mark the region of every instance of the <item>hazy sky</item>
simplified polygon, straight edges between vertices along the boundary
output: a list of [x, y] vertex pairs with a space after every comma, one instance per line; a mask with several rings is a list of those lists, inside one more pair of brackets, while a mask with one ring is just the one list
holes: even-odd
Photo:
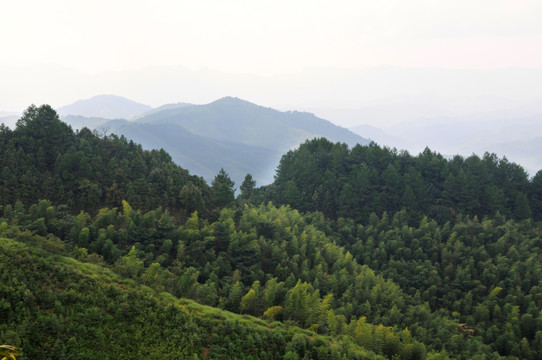
[[283, 0], [263, 1], [244, 0], [152, 1], [128, 0], [19, 0], [0, 2], [0, 67], [50, 63], [91, 72], [142, 68], [147, 66], [180, 65], [193, 69], [207, 67], [228, 72], [249, 72], [264, 75], [298, 71], [304, 68], [327, 67], [357, 68], [379, 65], [485, 68], [508, 67], [538, 67], [542, 65], [542, 0], [403, 0], [353, 1]]
[[[8, 111], [21, 111], [31, 104], [49, 104], [56, 108], [100, 94], [115, 94], [152, 106], [176, 102], [204, 104], [225, 96], [236, 96], [254, 103], [283, 110], [305, 110], [345, 127], [366, 124], [389, 130], [406, 122], [422, 122], [433, 126], [505, 118], [514, 123], [519, 118], [535, 119], [524, 138], [542, 136], [542, 90], [542, 0], [287, 0], [145, 0], [0, 0], [0, 118]], [[542, 168], [542, 159], [537, 158], [532, 168]]]

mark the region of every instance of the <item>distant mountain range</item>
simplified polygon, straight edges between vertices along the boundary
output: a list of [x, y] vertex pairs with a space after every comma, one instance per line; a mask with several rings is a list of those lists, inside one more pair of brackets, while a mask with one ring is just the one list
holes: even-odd
[[152, 110], [152, 107], [132, 101], [123, 97], [112, 95], [99, 95], [89, 99], [79, 100], [72, 104], [58, 108], [57, 111], [60, 116], [64, 116], [71, 115], [88, 117], [93, 118], [98, 118], [113, 119], [122, 118], [129, 119], [144, 112]]
[[[446, 117], [420, 117], [386, 127], [383, 119], [382, 127], [366, 124], [350, 127], [351, 132], [306, 112], [283, 112], [260, 106], [235, 98], [224, 98], [206, 105], [179, 103], [168, 104], [155, 108], [114, 95], [99, 95], [58, 109], [60, 116], [76, 130], [86, 126], [92, 129], [100, 128], [123, 135], [140, 143], [146, 148], [164, 148], [170, 153], [176, 162], [208, 180], [212, 179], [222, 165], [239, 185], [246, 173], [251, 173], [260, 185], [271, 183], [279, 159], [287, 151], [309, 138], [323, 136], [333, 141], [341, 141], [350, 144], [367, 143], [369, 138], [381, 145], [404, 149], [415, 155], [426, 147], [449, 156], [457, 154], [468, 156], [475, 153], [481, 156], [488, 151], [520, 164], [532, 175], [542, 168], [542, 113], [532, 104], [491, 112], [461, 116], [452, 114]], [[0, 122], [12, 128], [21, 116], [11, 112], [0, 112]], [[360, 123], [383, 114], [357, 112], [352, 110], [352, 122], [356, 117]], [[401, 108], [401, 112], [409, 119], [408, 108]], [[400, 118], [392, 107], [390, 115]], [[327, 116], [334, 118], [331, 111]]]
[[166, 110], [172, 110], [177, 109], [182, 107], [194, 105], [195, 104], [185, 103], [176, 103], [174, 104], [166, 104], [150, 110], [136, 116], [135, 118], [141, 118], [141, 117], [150, 115]]
[[[135, 120], [129, 121], [122, 119], [109, 120], [103, 117], [95, 116], [96, 110], [85, 112], [83, 106], [77, 107], [71, 105], [61, 108], [64, 114], [71, 109], [79, 109], [79, 113], [75, 115], [63, 115], [62, 119], [76, 129], [87, 127], [125, 136], [147, 149], [157, 149], [162, 148], [168, 152], [177, 163], [191, 172], [211, 181], [222, 166], [239, 187], [247, 173], [251, 173], [259, 185], [271, 183], [280, 158], [284, 153], [309, 139], [317, 137], [325, 137], [334, 142], [344, 142], [351, 146], [358, 144], [368, 144], [368, 140], [328, 121], [306, 112], [284, 112], [264, 107], [234, 97], [226, 97], [205, 105], [177, 104], [168, 104], [155, 109], [143, 109], [141, 114], [130, 113]], [[90, 99], [97, 109], [111, 109], [116, 100], [121, 104], [138, 104], [119, 97], [102, 96]], [[109, 114], [121, 114], [117, 112], [110, 111]], [[128, 112], [123, 112], [125, 118]]]
[[398, 149], [402, 149], [406, 148], [406, 141], [399, 137], [388, 133], [380, 128], [367, 124], [360, 125], [348, 128], [353, 132], [360, 135], [363, 134], [363, 136], [368, 138], [377, 143], [384, 146], [394, 147]]
[[452, 156], [458, 154], [464, 156], [475, 154], [481, 156], [486, 152], [494, 153], [509, 160], [521, 164], [532, 176], [542, 169], [542, 114], [537, 115], [508, 117], [505, 111], [499, 118], [499, 113], [464, 117], [454, 117], [422, 118], [395, 125], [384, 130], [371, 128], [371, 126], [363, 125], [350, 128], [353, 132], [367, 136], [381, 145], [405, 149], [416, 155], [426, 147], [446, 155]]
[[140, 118], [136, 122], [149, 124], [172, 123], [180, 125], [192, 133], [217, 140], [231, 141], [278, 150], [282, 152], [292, 148], [308, 139], [323, 136], [333, 141], [339, 141], [354, 145], [358, 143], [367, 143], [368, 141], [346, 129], [333, 124], [310, 113], [292, 111], [284, 112], [256, 105], [240, 99], [231, 97], [226, 97], [209, 104], [182, 107], [177, 109], [163, 111]]

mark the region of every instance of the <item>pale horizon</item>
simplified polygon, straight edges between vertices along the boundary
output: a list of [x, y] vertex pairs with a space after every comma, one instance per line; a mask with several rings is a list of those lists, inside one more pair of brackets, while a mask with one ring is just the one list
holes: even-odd
[[[115, 1], [23, 0], [3, 4], [0, 25], [0, 75], [2, 82], [0, 97], [0, 111], [19, 111], [32, 103], [49, 103], [57, 107], [99, 94], [114, 94], [153, 106], [179, 101], [205, 103], [224, 96], [238, 96], [265, 106], [310, 108], [317, 104], [324, 107], [358, 108], [375, 99], [354, 98], [351, 85], [341, 74], [386, 66], [403, 68], [468, 69], [480, 71], [515, 69], [540, 69], [542, 65], [542, 2], [529, 0], [469, 1], [386, 0], [377, 2], [345, 0], [333, 2], [301, 0], [296, 2], [284, 1], [209, 0], [196, 2], [188, 1], [158, 0], [152, 2], [119, 0]], [[166, 77], [175, 77], [179, 84], [186, 78], [200, 87], [191, 92], [183, 90], [173, 97], [172, 89], [163, 88]], [[315, 96], [293, 80], [304, 82], [311, 89], [319, 86], [334, 87], [332, 95], [340, 97], [342, 92], [349, 101], [327, 100], [325, 91]], [[388, 98], [404, 97], [405, 91], [379, 93], [381, 103]], [[269, 78], [289, 96], [272, 95], [278, 88], [265, 91]], [[146, 82], [152, 95], [130, 89], [133, 84]], [[181, 70], [168, 74], [163, 74], [174, 67]], [[109, 83], [108, 75], [116, 77], [115, 82]], [[441, 94], [437, 85], [434, 94]], [[382, 84], [363, 84], [378, 87]], [[288, 87], [297, 89], [289, 93]]]
[[[306, 111], [344, 127], [368, 125], [396, 134], [417, 126], [481, 124], [496, 120], [512, 122], [542, 114], [542, 2], [527, 0], [433, 1], [421, 0], [399, 1], [266, 1], [252, 2], [243, 0], [221, 1], [113, 1], [24, 0], [3, 4], [0, 25], [0, 115], [10, 111], [20, 112], [32, 104], [48, 104], [57, 108], [101, 94], [117, 95], [153, 107], [178, 102], [206, 104], [226, 96], [237, 97], [259, 105], [285, 111]], [[424, 146], [427, 141], [434, 140], [436, 150], [467, 153], [491, 147], [489, 138], [458, 148], [443, 148], [439, 137], [420, 138], [416, 146]], [[542, 122], [533, 122], [525, 133], [516, 134], [515, 141], [531, 141], [542, 134]], [[508, 129], [498, 135], [501, 142], [508, 139]], [[405, 146], [388, 140], [390, 145]]]

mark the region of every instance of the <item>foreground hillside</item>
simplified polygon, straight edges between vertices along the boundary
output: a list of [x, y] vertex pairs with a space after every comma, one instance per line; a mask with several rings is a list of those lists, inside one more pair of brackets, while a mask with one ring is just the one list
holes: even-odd
[[[475, 358], [509, 356], [525, 359], [538, 359], [542, 339], [540, 238], [541, 228], [528, 222], [516, 223], [500, 219], [479, 221], [466, 219], [440, 228], [435, 222], [423, 221], [419, 228], [408, 227], [404, 213], [398, 213], [391, 219], [373, 217], [367, 227], [346, 221], [332, 222], [317, 214], [303, 216], [287, 207], [261, 206], [257, 208], [246, 206], [241, 213], [224, 208], [219, 219], [210, 224], [197, 218], [196, 212], [184, 225], [176, 227], [172, 218], [159, 209], [143, 214], [125, 203], [122, 211], [103, 208], [95, 218], [83, 213], [71, 217], [44, 201], [26, 210], [19, 204], [14, 208], [4, 206], [0, 229], [2, 236], [15, 239], [18, 248], [2, 259], [6, 271], [2, 279], [5, 317], [21, 324], [35, 311], [25, 310], [25, 306], [34, 305], [63, 320], [65, 308], [81, 302], [84, 307], [98, 302], [87, 298], [87, 290], [102, 297], [111, 293], [107, 288], [137, 286], [134, 291], [167, 300], [175, 295], [241, 314], [250, 314], [266, 320], [255, 322], [280, 331], [277, 321], [307, 329], [317, 335], [336, 337], [389, 357], [399, 355], [401, 359], [415, 359], [432, 358], [460, 357]], [[76, 263], [71, 257], [87, 262], [77, 273], [100, 274], [104, 289], [86, 288], [86, 284], [95, 284], [93, 279], [69, 275]], [[53, 254], [49, 260], [53, 265], [25, 262], [24, 250], [41, 256], [40, 247]], [[18, 339], [31, 330], [5, 333], [4, 342], [23, 344]], [[119, 298], [115, 297], [100, 316], [119, 314]], [[213, 327], [222, 310], [208, 308], [209, 322], [202, 325]], [[36, 281], [35, 286], [49, 284], [51, 290], [34, 290], [28, 282]], [[56, 334], [57, 327], [44, 327], [44, 334]], [[71, 298], [64, 302], [65, 289], [72, 289]], [[139, 298], [130, 294], [123, 301], [130, 302]], [[129, 318], [126, 326], [131, 329], [132, 321], [148, 321]], [[223, 346], [236, 347], [230, 337]], [[6, 240], [7, 248], [15, 246], [12, 240]], [[65, 240], [61, 243], [53, 234], [58, 234]], [[349, 252], [335, 244], [342, 242]], [[157, 307], [167, 306], [169, 302], [160, 302]], [[14, 323], [4, 329], [18, 328]]]
[[[199, 220], [196, 211], [184, 226], [176, 227], [168, 213], [158, 209], [144, 214], [132, 209], [126, 201], [121, 212], [116, 209], [102, 209], [95, 218], [83, 212], [76, 216], [71, 216], [44, 200], [26, 210], [20, 203], [13, 209], [8, 205], [3, 210], [5, 217], [0, 219], [2, 235], [33, 246], [43, 247], [58, 254], [96, 263], [77, 271], [86, 272], [89, 266], [104, 275], [102, 283], [107, 297], [109, 287], [123, 284], [128, 287], [136, 283], [150, 287], [155, 290], [193, 299], [201, 303], [243, 314], [250, 314], [267, 320], [266, 327], [274, 320], [298, 326], [324, 336], [338, 337], [350, 343], [389, 357], [400, 354], [402, 359], [424, 359], [426, 347], [413, 338], [404, 324], [416, 321], [409, 315], [390, 319], [393, 313], [415, 308], [397, 286], [356, 263], [349, 254], [327, 240], [324, 235], [305, 222], [297, 212], [286, 208], [277, 209], [273, 207], [245, 208], [238, 224], [233, 221], [234, 209], [224, 209], [219, 219], [211, 224]], [[5, 275], [5, 293], [19, 282], [25, 283], [37, 277], [36, 284], [50, 283], [49, 314], [62, 318], [67, 306], [80, 303], [79, 296], [85, 299], [87, 292], [102, 294], [104, 289], [87, 288], [88, 279], [70, 276], [66, 262], [74, 264], [73, 260], [52, 256], [52, 267], [31, 263], [20, 265], [17, 276]], [[116, 296], [100, 316], [120, 314]], [[55, 298], [64, 296], [66, 288], [72, 288], [75, 293], [68, 303], [55, 303]], [[29, 310], [14, 308], [13, 316], [26, 320]], [[58, 280], [49, 278], [59, 262], [63, 273]], [[448, 331], [455, 332], [455, 324], [439, 318], [439, 324], [447, 323]], [[44, 296], [38, 295], [34, 304], [44, 310], [48, 307], [39, 302]], [[129, 317], [129, 326], [145, 321]], [[122, 279], [108, 271], [108, 266], [126, 278]], [[14, 265], [20, 262], [21, 256], [11, 256]], [[134, 291], [147, 292], [146, 287], [140, 287]], [[54, 234], [58, 234], [64, 241], [59, 241]], [[299, 329], [292, 333], [305, 333]]]
[[324, 359], [378, 359], [383, 358], [358, 346], [353, 339], [335, 339], [277, 323], [272, 323], [203, 306], [188, 300], [176, 298], [167, 293], [159, 293], [132, 280], [123, 278], [100, 265], [96, 258], [79, 255], [80, 261], [73, 258], [62, 242], [53, 238], [45, 238], [21, 232], [14, 240], [0, 237], [0, 261], [2, 265], [0, 276], [1, 308], [0, 341], [16, 345], [24, 352], [18, 359], [160, 359], [295, 359], [299, 358]]

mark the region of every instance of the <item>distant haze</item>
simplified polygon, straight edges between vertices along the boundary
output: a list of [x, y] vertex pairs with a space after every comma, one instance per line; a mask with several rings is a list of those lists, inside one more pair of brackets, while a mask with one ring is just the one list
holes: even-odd
[[357, 109], [369, 105], [406, 104], [423, 102], [431, 107], [434, 100], [451, 98], [493, 97], [516, 100], [540, 95], [540, 69], [542, 57], [542, 2], [534, 0], [450, 0], [368, 1], [364, 0], [314, 1], [310, 0], [286, 1], [205, 0], [199, 1], [156, 0], [152, 2], [120, 0], [115, 1], [21, 0], [3, 3], [0, 25], [0, 89], [0, 110], [20, 110], [32, 103], [47, 103], [59, 107], [100, 94], [116, 94], [154, 107], [169, 103], [184, 102], [204, 104], [224, 96], [234, 96], [286, 110], [309, 108]]
[[[228, 73], [208, 69], [194, 71], [178, 66], [148, 68], [137, 70], [113, 71], [95, 74], [49, 65], [26, 67], [0, 68], [0, 76], [3, 80], [3, 85], [0, 89], [0, 98], [7, 110], [22, 110], [32, 103], [48, 103], [56, 108], [100, 94], [111, 94], [120, 95], [137, 102], [155, 107], [169, 103], [187, 102], [197, 104], [204, 104], [225, 96], [236, 96], [257, 103], [283, 110], [307, 110], [342, 126], [353, 126], [365, 123], [380, 126], [399, 123], [421, 117], [447, 116], [452, 117], [504, 111], [519, 112], [523, 116], [542, 111], [542, 68], [477, 70], [433, 68], [404, 68], [384, 66], [364, 69], [314, 69], [288, 74], [268, 76]], [[31, 85], [20, 79], [33, 78]]]
[[[116, 1], [23, 0], [4, 3], [0, 25], [0, 111], [22, 111], [30, 104], [49, 104], [57, 108], [101, 94], [114, 94], [153, 108], [172, 103], [206, 104], [225, 96], [232, 96], [284, 111], [295, 110], [312, 112], [317, 116], [348, 128], [369, 125], [376, 129], [374, 136], [395, 139], [391, 144], [416, 149], [432, 144], [439, 151], [455, 151], [460, 149], [445, 147], [438, 134], [426, 136], [428, 129], [441, 130], [440, 123], [445, 122], [448, 133], [452, 132], [463, 152], [491, 149], [497, 139], [508, 143], [497, 148], [510, 154], [527, 153], [536, 148], [540, 125], [529, 123], [529, 131], [520, 138], [508, 139], [498, 134], [493, 137], [480, 136], [493, 121], [505, 119], [509, 123], [542, 115], [542, 2], [534, 0], [441, 0], [378, 1], [340, 0], [335, 2], [300, 0], [295, 2], [282, 0], [253, 2], [242, 0], [221, 1], [215, 0], [189, 1], [157, 0], [152, 2], [120, 0]], [[510, 129], [508, 125], [492, 129]]]
[[[131, 105], [137, 107], [127, 118], [165, 104], [184, 107], [183, 103], [206, 104], [226, 95], [237, 96], [255, 103], [285, 111], [290, 110], [307, 111], [341, 126], [351, 128], [364, 138], [370, 138], [383, 145], [409, 150], [415, 154], [426, 146], [450, 156], [457, 153], [465, 155], [490, 151], [526, 166], [531, 174], [542, 168], [542, 157], [538, 157], [542, 132], [542, 68], [522, 69], [514, 68], [486, 70], [430, 68], [406, 68], [383, 66], [364, 69], [313, 69], [290, 74], [267, 76], [227, 73], [208, 69], [195, 71], [176, 66], [105, 72], [95, 74], [53, 66], [34, 66], [26, 68], [0, 69], [0, 75], [6, 86], [0, 87], [0, 98], [5, 103], [14, 103], [22, 98], [28, 100], [18, 104], [19, 112], [31, 103], [49, 103], [63, 112], [63, 106], [101, 94], [122, 95], [134, 101]], [[510, 132], [527, 118], [540, 119], [528, 122], [523, 131]], [[18, 79], [31, 75], [34, 80], [32, 87]], [[12, 126], [16, 120], [12, 115], [4, 121]], [[109, 108], [109, 115], [96, 116], [111, 118], [118, 117]], [[51, 91], [50, 83], [56, 84], [55, 91]]]

